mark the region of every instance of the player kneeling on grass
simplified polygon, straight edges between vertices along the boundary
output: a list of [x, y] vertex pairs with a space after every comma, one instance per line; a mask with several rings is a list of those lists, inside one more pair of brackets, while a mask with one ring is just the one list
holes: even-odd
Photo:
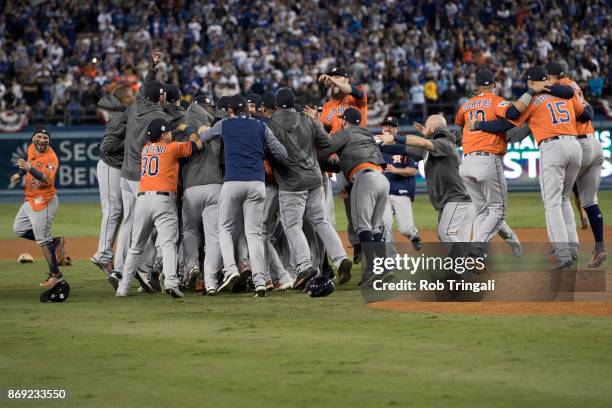
[[148, 126], [147, 134], [148, 142], [143, 146], [141, 164], [141, 176], [138, 196], [135, 208], [135, 216], [132, 233], [131, 246], [128, 252], [125, 264], [123, 277], [118, 285], [116, 296], [123, 297], [128, 296], [131, 282], [137, 270], [140, 256], [154, 227], [157, 231], [157, 244], [162, 249], [165, 292], [175, 298], [183, 297], [183, 293], [177, 288], [179, 283], [176, 269], [177, 261], [177, 252], [176, 243], [178, 235], [178, 218], [176, 204], [176, 196], [178, 180], [179, 159], [190, 157], [192, 153], [203, 149], [202, 143], [196, 135], [192, 135], [189, 142], [173, 142], [169, 123], [164, 119], [154, 119]]
[[19, 159], [16, 164], [22, 172], [14, 174], [11, 178], [11, 183], [18, 183], [25, 171], [26, 176], [25, 185], [25, 201], [21, 207], [14, 221], [13, 230], [16, 235], [31, 240], [35, 240], [41, 248], [49, 266], [49, 276], [45, 281], [41, 282], [40, 286], [51, 288], [64, 279], [59, 270], [56, 249], [57, 244], [63, 245], [61, 238], [52, 239], [51, 230], [53, 220], [58, 208], [58, 201], [54, 185], [58, 167], [58, 159], [53, 149], [49, 145], [51, 136], [45, 127], [38, 127], [32, 137], [32, 142], [28, 148], [27, 160]]

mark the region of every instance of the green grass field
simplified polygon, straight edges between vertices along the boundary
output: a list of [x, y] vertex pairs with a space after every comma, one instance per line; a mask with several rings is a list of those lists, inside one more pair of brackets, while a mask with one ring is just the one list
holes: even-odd
[[[163, 295], [139, 295], [117, 300], [101, 272], [85, 261], [78, 261], [68, 270], [72, 293], [69, 301], [61, 304], [42, 304], [38, 301], [40, 270], [10, 261], [0, 261], [2, 276], [0, 287], [0, 388], [60, 388], [70, 390], [68, 400], [55, 402], [10, 402], [0, 396], [0, 405], [13, 406], [134, 407], [138, 406], [193, 407], [346, 407], [612, 407], [612, 317], [494, 316], [389, 312], [366, 308], [354, 280], [327, 298], [313, 299], [298, 293], [274, 293], [265, 299], [254, 299], [249, 295], [222, 295], [212, 298], [190, 294], [184, 299], [173, 300]], [[63, 204], [56, 220], [56, 231], [69, 236], [96, 236], [100, 208], [94, 205]], [[512, 194], [509, 224], [518, 227], [543, 225], [542, 205], [536, 194]], [[425, 196], [418, 196], [415, 212], [420, 228], [433, 228], [436, 219]], [[17, 205], [1, 205], [0, 210], [0, 238], [11, 238], [10, 229]], [[611, 193], [600, 194], [603, 212], [610, 214]], [[338, 229], [345, 228], [345, 218], [338, 212]]]

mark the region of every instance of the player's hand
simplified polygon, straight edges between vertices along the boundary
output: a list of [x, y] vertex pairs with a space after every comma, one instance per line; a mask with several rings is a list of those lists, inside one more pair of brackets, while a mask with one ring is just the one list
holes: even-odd
[[476, 118], [473, 118], [469, 120], [468, 119], [467, 126], [470, 131], [474, 131], [475, 130], [475, 126]]
[[380, 139], [381, 139], [383, 144], [387, 145], [389, 144], [393, 144], [395, 141], [395, 139], [393, 135], [387, 132], [383, 132], [381, 136], [380, 134]]
[[180, 124], [177, 128], [177, 130], [181, 132], [185, 131], [185, 129], [189, 126], [185, 123]]
[[307, 116], [313, 119], [317, 119], [317, 114], [318, 112], [316, 106], [315, 108], [311, 108], [310, 106], [305, 105], [302, 110], [303, 113]]
[[160, 63], [162, 58], [164, 54], [160, 52], [154, 52], [152, 53], [151, 62], [153, 67], [155, 67]]
[[413, 122], [412, 126], [416, 128], [417, 130], [418, 131], [424, 134], [426, 129], [423, 125], [417, 122]]
[[387, 164], [386, 169], [385, 167], [385, 172], [390, 172], [388, 173], [396, 174], [398, 173], [398, 169], [391, 164]]
[[341, 189], [338, 194], [341, 199], [345, 200], [349, 198], [349, 193], [345, 190], [347, 189]]
[[22, 170], [26, 171], [26, 172], [31, 170], [32, 166], [32, 164], [20, 158], [17, 162], [17, 166]]
[[15, 173], [15, 174], [11, 176], [10, 181], [11, 183], [15, 184], [19, 182], [21, 178], [21, 175], [19, 173]]
[[198, 128], [198, 134], [201, 133], [202, 133], [209, 129], [211, 127], [204, 125], [203, 125]]

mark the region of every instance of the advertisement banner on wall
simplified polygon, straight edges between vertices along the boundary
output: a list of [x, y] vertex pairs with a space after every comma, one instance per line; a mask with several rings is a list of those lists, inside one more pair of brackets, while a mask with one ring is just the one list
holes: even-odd
[[[95, 128], [91, 130], [56, 130], [52, 132], [51, 145], [57, 154], [60, 164], [56, 184], [59, 195], [98, 195], [96, 171], [98, 156], [97, 146], [103, 135], [102, 129]], [[532, 138], [528, 137], [522, 141], [508, 146], [508, 152], [504, 158], [505, 173], [510, 191], [538, 191], [539, 152]], [[23, 132], [12, 134], [1, 135], [2, 148], [0, 152], [0, 198], [23, 196], [23, 185], [11, 186], [9, 178], [17, 171], [15, 163], [20, 157], [25, 158], [31, 134]], [[595, 132], [602, 144], [605, 160], [602, 170], [602, 189], [612, 189], [612, 146], [611, 127], [598, 127]], [[422, 162], [420, 162], [417, 178], [417, 190], [421, 192], [426, 190]]]

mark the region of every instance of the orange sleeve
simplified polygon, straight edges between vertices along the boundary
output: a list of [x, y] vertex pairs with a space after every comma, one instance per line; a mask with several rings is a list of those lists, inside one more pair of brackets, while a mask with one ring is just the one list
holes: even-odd
[[323, 125], [326, 126], [330, 127], [331, 125], [330, 121], [329, 121], [326, 119], [329, 113], [330, 109], [329, 104], [327, 103], [323, 105], [322, 111], [320, 117], [320, 119]]
[[457, 112], [456, 116], [455, 117], [455, 125], [462, 127], [465, 125], [465, 121], [464, 114], [463, 104], [462, 104]]
[[46, 162], [44, 166], [43, 173], [49, 180], [48, 186], [49, 185], [53, 185], [55, 180], [56, 175], [58, 170], [59, 162], [57, 157], [54, 153]]
[[192, 153], [192, 144], [189, 140], [189, 142], [174, 142], [169, 145], [173, 156], [178, 159], [185, 158], [189, 157]]
[[584, 106], [580, 103], [579, 99], [575, 97], [574, 97], [571, 99], [573, 107], [575, 113], [575, 117], [576, 119], [582, 114], [584, 110]]
[[523, 112], [517, 120], [508, 120], [512, 123], [517, 127], [518, 127], [527, 122], [529, 118], [530, 118], [535, 106], [533, 103], [530, 103], [526, 110]]
[[494, 111], [495, 115], [499, 118], [505, 118], [505, 115], [507, 110], [512, 104], [504, 98], [498, 96], [494, 101]]
[[360, 107], [365, 106], [367, 106], [368, 101], [367, 94], [364, 88], [361, 85], [356, 87], [358, 89], [363, 93], [363, 97], [359, 99], [353, 96], [356, 106]]

